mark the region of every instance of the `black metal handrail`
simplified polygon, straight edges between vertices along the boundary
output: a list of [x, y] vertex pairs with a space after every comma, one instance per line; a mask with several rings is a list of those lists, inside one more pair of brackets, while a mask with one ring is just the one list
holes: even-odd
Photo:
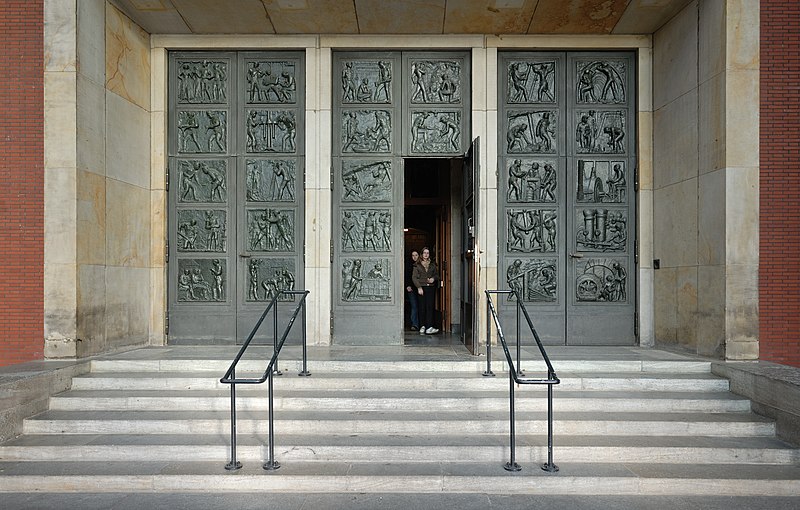
[[[559, 469], [553, 462], [553, 415], [552, 411], [553, 385], [561, 383], [553, 367], [530, 317], [518, 292], [513, 290], [484, 290], [487, 297], [487, 332], [486, 345], [487, 369], [482, 375], [489, 377], [494, 377], [491, 367], [491, 323], [489, 316], [493, 319], [509, 366], [510, 408], [510, 461], [503, 466], [507, 471], [518, 471], [522, 468], [515, 462], [515, 419], [514, 396], [514, 383], [521, 384], [542, 384], [547, 385], [548, 391], [548, 461], [540, 467], [544, 470], [550, 472], [555, 472]], [[547, 379], [541, 379], [525, 378], [522, 370], [520, 356], [521, 346], [520, 311], [524, 315], [548, 370]], [[492, 299], [491, 294], [513, 294], [516, 301], [516, 351], [517, 355], [516, 366], [511, 355]]]
[[[266, 470], [277, 470], [281, 465], [274, 459], [274, 414], [273, 391], [273, 374], [282, 375], [277, 364], [279, 354], [297, 317], [298, 313], [302, 310], [302, 371], [297, 375], [302, 376], [310, 376], [307, 367], [307, 344], [306, 311], [305, 300], [310, 291], [283, 290], [274, 296], [272, 300], [267, 306], [228, 369], [220, 380], [221, 383], [230, 384], [231, 390], [231, 461], [225, 466], [225, 470], [237, 470], [243, 466], [236, 459], [236, 384], [261, 384], [268, 380], [269, 420], [269, 460], [262, 466]], [[262, 376], [258, 378], [237, 378], [235, 374], [236, 367], [270, 311], [274, 307], [273, 348], [273, 354]], [[297, 295], [302, 296], [296, 306], [279, 341], [278, 338], [278, 303], [280, 296], [293, 296]]]

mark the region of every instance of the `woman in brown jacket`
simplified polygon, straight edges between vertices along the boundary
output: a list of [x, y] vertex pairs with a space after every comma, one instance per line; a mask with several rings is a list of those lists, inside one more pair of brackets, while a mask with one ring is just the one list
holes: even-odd
[[433, 325], [434, 313], [434, 305], [436, 293], [439, 283], [439, 277], [436, 265], [430, 258], [430, 250], [426, 246], [422, 251], [421, 257], [417, 262], [413, 269], [412, 278], [414, 284], [418, 289], [418, 293], [421, 297], [420, 316], [421, 325], [420, 334], [434, 334], [440, 331]]

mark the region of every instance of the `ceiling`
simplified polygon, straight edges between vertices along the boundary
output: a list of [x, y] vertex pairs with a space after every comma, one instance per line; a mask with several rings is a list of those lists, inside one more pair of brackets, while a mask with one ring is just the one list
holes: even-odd
[[453, 34], [652, 34], [692, 0], [112, 0], [112, 2], [149, 33], [160, 34]]

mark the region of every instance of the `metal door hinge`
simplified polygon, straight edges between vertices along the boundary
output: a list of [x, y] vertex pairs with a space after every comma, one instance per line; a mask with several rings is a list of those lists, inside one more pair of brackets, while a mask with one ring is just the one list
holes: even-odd
[[165, 171], [165, 190], [168, 191], [169, 191], [170, 180], [169, 178], [170, 176], [169, 172], [169, 168], [168, 167]]
[[330, 313], [330, 335], [332, 338], [334, 331], [334, 315], [332, 310]]
[[169, 310], [165, 311], [164, 324], [164, 333], [165, 335], [169, 335], [169, 316], [168, 311]]
[[330, 263], [333, 264], [334, 258], [334, 243], [332, 239], [331, 238], [330, 245]]
[[634, 334], [637, 338], [639, 335], [639, 316], [638, 312], [634, 312]]
[[637, 165], [635, 168], [634, 166], [634, 191], [637, 192], [639, 191], [639, 169]]
[[164, 251], [165, 264], [169, 263], [169, 243], [167, 240], [165, 243], [165, 253]]
[[639, 240], [637, 237], [634, 242], [634, 264], [638, 266], [639, 260]]
[[334, 189], [334, 167], [332, 164], [330, 172], [330, 188], [332, 192]]

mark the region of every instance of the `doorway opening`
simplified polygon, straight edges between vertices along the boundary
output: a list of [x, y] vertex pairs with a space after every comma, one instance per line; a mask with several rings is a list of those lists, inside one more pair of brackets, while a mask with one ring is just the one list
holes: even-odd
[[[423, 247], [428, 247], [439, 272], [440, 285], [436, 295], [434, 310], [434, 326], [445, 335], [459, 336], [461, 332], [461, 320], [459, 312], [459, 302], [462, 284], [460, 270], [461, 239], [462, 197], [462, 158], [405, 158], [404, 163], [404, 213], [403, 218], [404, 246], [403, 255], [405, 264], [410, 263], [412, 251], [422, 252]], [[411, 331], [410, 301], [404, 299], [404, 330]]]

